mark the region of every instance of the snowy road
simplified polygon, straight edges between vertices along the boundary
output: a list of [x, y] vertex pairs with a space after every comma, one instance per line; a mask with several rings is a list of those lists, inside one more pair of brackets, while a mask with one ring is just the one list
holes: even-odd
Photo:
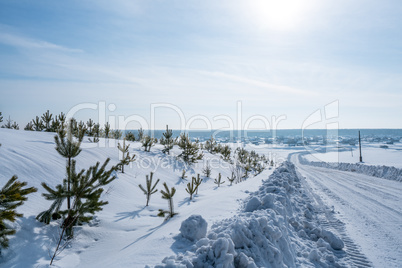
[[394, 181], [348, 172], [310, 166], [299, 164], [298, 155], [293, 155], [291, 158], [292, 162], [296, 165], [300, 174], [306, 178], [306, 182], [312, 190], [314, 195], [321, 199], [323, 203], [329, 207], [334, 207], [336, 213], [336, 217], [344, 223], [347, 235], [352, 238], [355, 243], [360, 246], [361, 252], [365, 254], [375, 267], [402, 267], [402, 183]]

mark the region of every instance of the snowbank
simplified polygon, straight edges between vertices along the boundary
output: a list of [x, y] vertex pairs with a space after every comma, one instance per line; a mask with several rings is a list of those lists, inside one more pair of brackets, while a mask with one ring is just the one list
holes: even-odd
[[357, 164], [351, 163], [334, 163], [322, 162], [310, 161], [306, 160], [303, 156], [299, 155], [299, 159], [300, 163], [313, 166], [320, 167], [335, 169], [343, 171], [347, 171], [354, 172], [385, 179], [398, 181], [402, 181], [402, 169], [397, 168], [389, 166], [374, 166], [356, 163]]
[[206, 238], [197, 240], [188, 251], [166, 258], [162, 262], [163, 264], [154, 267], [166, 267], [294, 267], [298, 266], [309, 267], [336, 267], [345, 266], [345, 261], [336, 257], [334, 253], [343, 249], [343, 241], [329, 230], [324, 229], [317, 218], [318, 211], [310, 203], [308, 198], [296, 173], [294, 165], [289, 162], [285, 162], [265, 181], [258, 191], [253, 193], [245, 202], [244, 207], [237, 216], [214, 223]]

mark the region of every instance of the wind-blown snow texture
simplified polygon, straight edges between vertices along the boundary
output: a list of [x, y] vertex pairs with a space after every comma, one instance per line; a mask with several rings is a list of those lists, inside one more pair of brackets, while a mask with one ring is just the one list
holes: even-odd
[[258, 191], [254, 192], [244, 204], [244, 208], [237, 216], [214, 223], [206, 238], [199, 239], [188, 252], [165, 258], [157, 268], [166, 267], [292, 267], [298, 266], [309, 267], [343, 267], [348, 265], [345, 261], [336, 257], [333, 252], [342, 250], [343, 242], [337, 235], [321, 227], [316, 216], [317, 212], [307, 196], [297, 175], [293, 163], [285, 162], [265, 181]]
[[347, 171], [354, 172], [385, 179], [398, 181], [402, 181], [402, 169], [397, 168], [390, 166], [374, 166], [362, 164], [344, 163], [334, 163], [322, 162], [310, 161], [306, 160], [303, 156], [299, 155], [299, 159], [300, 163], [305, 164], [317, 167], [320, 167], [340, 170], [343, 171]]

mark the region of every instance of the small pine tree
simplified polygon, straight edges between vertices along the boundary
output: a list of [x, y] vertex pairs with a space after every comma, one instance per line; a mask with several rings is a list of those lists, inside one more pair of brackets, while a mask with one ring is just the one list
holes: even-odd
[[237, 148], [237, 160], [242, 164], [246, 164], [247, 162], [247, 160], [249, 156], [249, 154], [247, 150], [243, 148]]
[[193, 177], [192, 178], [191, 184], [190, 181], [187, 185], [186, 191], [188, 192], [190, 196], [190, 200], [192, 200], [193, 195], [196, 191], [198, 187], [199, 186], [195, 183], [196, 179], [197, 178]]
[[141, 127], [139, 130], [138, 128], [138, 141], [142, 142], [142, 141], [144, 137], [144, 131]]
[[208, 152], [213, 153], [215, 152], [215, 147], [217, 143], [216, 143], [215, 139], [211, 136], [211, 138], [205, 142], [204, 147]]
[[109, 138], [110, 132], [110, 125], [107, 121], [106, 124], [104, 126], [104, 130], [105, 138]]
[[223, 158], [225, 161], [229, 161], [230, 159], [231, 153], [231, 149], [229, 145], [225, 145], [225, 147], [224, 145], [220, 151], [220, 154], [221, 152]]
[[49, 132], [51, 130], [51, 126], [50, 126], [52, 119], [53, 115], [51, 114], [50, 113], [48, 109], [47, 112], [43, 114], [41, 118], [44, 123], [44, 125], [45, 131]]
[[146, 175], [146, 188], [145, 188], [140, 184], [139, 183], [139, 188], [143, 191], [146, 196], [147, 201], [146, 202], [146, 206], [148, 206], [150, 199], [152, 194], [156, 193], [158, 190], [154, 188], [158, 185], [159, 180], [158, 178], [154, 185], [152, 185], [153, 176], [153, 172], [150, 172], [150, 176]]
[[198, 160], [202, 160], [203, 155], [202, 153], [198, 153], [199, 149], [199, 147], [197, 143], [195, 143], [191, 142], [187, 134], [182, 133], [180, 137], [180, 141], [178, 143], [179, 148], [182, 149], [182, 153], [178, 155], [178, 156], [182, 158], [185, 163], [190, 164], [194, 163]]
[[91, 118], [87, 121], [86, 125], [87, 123], [87, 130], [88, 136], [93, 136], [93, 128], [95, 124], [93, 120]]
[[124, 173], [124, 166], [126, 165], [130, 165], [128, 164], [135, 161], [135, 159], [136, 155], [134, 155], [131, 157], [130, 158], [129, 151], [129, 143], [126, 147], [125, 142], [126, 139], [123, 139], [123, 143], [121, 146], [119, 142], [118, 144], [118, 148], [122, 153], [122, 158], [119, 164], [119, 166], [121, 169], [122, 173]]
[[19, 125], [14, 121], [12, 125], [11, 124], [11, 129], [19, 130]]
[[[41, 184], [48, 193], [44, 193], [43, 196], [48, 200], [53, 201], [53, 202], [49, 209], [40, 213], [36, 218], [42, 222], [49, 223], [51, 219], [55, 219], [63, 217], [63, 221], [62, 226], [65, 231], [68, 238], [73, 237], [73, 227], [79, 224], [86, 223], [93, 219], [93, 215], [97, 212], [102, 210], [102, 207], [109, 202], [99, 200], [103, 191], [103, 187], [113, 181], [116, 177], [111, 175], [116, 169], [115, 165], [106, 171], [106, 167], [110, 161], [109, 157], [99, 169], [100, 162], [97, 162], [95, 166], [92, 166], [87, 170], [82, 169], [78, 174], [75, 169], [76, 165], [76, 161], [72, 159], [70, 168], [67, 167], [68, 177], [70, 181], [71, 188], [69, 190], [67, 184], [67, 179], [64, 179], [62, 184], [57, 185], [54, 190], [45, 183]], [[74, 201], [69, 209], [64, 210], [60, 210], [63, 203], [66, 198]]]
[[101, 128], [99, 123], [95, 123], [97, 124], [94, 124], [93, 129], [93, 136], [96, 137], [100, 137], [100, 134]]
[[162, 135], [164, 136], [161, 138], [161, 144], [164, 145], [164, 149], [161, 151], [164, 153], [170, 154], [170, 150], [173, 148], [174, 144], [173, 134], [172, 130], [168, 128], [168, 125], [166, 125], [166, 133], [165, 131]]
[[13, 127], [13, 123], [12, 125], [13, 120], [10, 119], [10, 116], [7, 120], [6, 118], [6, 123], [1, 127], [3, 128], [12, 129]]
[[[67, 132], [63, 127], [58, 131], [56, 137], [55, 135], [56, 150], [62, 157], [66, 158], [67, 162], [66, 169], [67, 167], [67, 191], [70, 192], [71, 180], [69, 176], [72, 172], [72, 160], [77, 156], [78, 156], [81, 151], [80, 147], [82, 140], [74, 141], [72, 135], [72, 130], [73, 120], [70, 120], [70, 123], [68, 127]], [[69, 210], [71, 207], [71, 202], [69, 195], [67, 198], [67, 206]], [[44, 222], [48, 222], [47, 220]]]
[[64, 125], [66, 120], [66, 116], [62, 111], [58, 117], [59, 122], [60, 120], [61, 125]]
[[201, 184], [203, 180], [200, 178], [200, 174], [197, 174], [197, 177], [194, 182], [195, 183], [197, 187], [196, 189], [196, 193], [198, 196], [198, 191], [199, 187]]
[[4, 121], [3, 120], [2, 112], [0, 112], [0, 123]]
[[22, 205], [27, 199], [27, 195], [37, 191], [35, 187], [23, 188], [28, 184], [25, 182], [21, 182], [17, 181], [17, 176], [13, 176], [3, 187], [0, 191], [0, 256], [1, 254], [1, 248], [7, 248], [9, 245], [9, 241], [7, 237], [8, 236], [15, 234], [16, 230], [9, 227], [6, 221], [15, 222], [17, 217], [21, 217], [24, 215], [16, 212], [16, 208]]
[[225, 183], [225, 181], [221, 181], [221, 173], [219, 173], [218, 178], [214, 180], [214, 183], [218, 185], [219, 188], [221, 184]]
[[149, 152], [150, 152], [151, 147], [154, 146], [155, 142], [155, 139], [150, 137], [151, 136], [145, 135], [147, 136], [143, 137], [142, 142], [142, 147], [144, 147], [144, 151]]
[[231, 177], [229, 178], [228, 176], [227, 178], [230, 183], [230, 185], [231, 187], [236, 178], [235, 172], [233, 170], [231, 173]]
[[57, 116], [56, 115], [55, 119], [53, 119], [51, 123], [50, 130], [52, 132], [57, 132], [61, 125], [61, 123]]
[[127, 132], [125, 136], [126, 140], [134, 142], [136, 140], [135, 135], [131, 132]]
[[168, 186], [167, 186], [166, 182], [162, 184], [165, 188], [165, 191], [163, 190], [160, 191], [162, 195], [162, 199], [164, 199], [168, 200], [169, 211], [168, 209], [168, 211], [161, 209], [159, 209], [159, 211], [158, 216], [163, 217], [167, 214], [165, 220], [167, 220], [178, 214], [179, 213], [175, 213], [174, 210], [173, 197], [176, 191], [177, 190], [173, 187], [169, 190]]
[[76, 131], [75, 129], [74, 135], [77, 139], [81, 139], [82, 140], [85, 135], [87, 131], [87, 129], [86, 124], [82, 121], [80, 121], [77, 126]]
[[183, 180], [187, 180], [185, 179], [187, 178], [185, 169], [183, 169], [182, 174], [180, 178]]
[[117, 129], [113, 131], [112, 130], [113, 136], [113, 138], [118, 140], [119, 139], [122, 137], [122, 131]]
[[34, 125], [30, 122], [28, 122], [24, 129], [24, 130], [29, 131], [34, 131], [33, 126]]
[[205, 166], [202, 171], [203, 171], [204, 176], [210, 178], [212, 171], [212, 169], [209, 163], [209, 161], [207, 161]]
[[44, 127], [43, 122], [39, 117], [40, 116], [36, 116], [36, 118], [32, 120], [33, 127], [35, 131], [42, 131]]

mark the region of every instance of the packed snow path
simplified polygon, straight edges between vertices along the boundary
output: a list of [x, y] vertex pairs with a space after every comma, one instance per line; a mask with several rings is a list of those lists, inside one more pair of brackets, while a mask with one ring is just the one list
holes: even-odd
[[[317, 202], [323, 201], [329, 207], [333, 206], [335, 211], [340, 214], [337, 216], [345, 225], [346, 233], [360, 246], [361, 250], [369, 259], [375, 267], [401, 267], [402, 261], [402, 183], [350, 172], [341, 171], [306, 165], [302, 165], [299, 161], [298, 154], [290, 156], [292, 161], [295, 164], [300, 174], [306, 178], [306, 182], [311, 188]], [[369, 264], [364, 258], [358, 254], [358, 248], [350, 242], [350, 254], [356, 265], [364, 266]]]

